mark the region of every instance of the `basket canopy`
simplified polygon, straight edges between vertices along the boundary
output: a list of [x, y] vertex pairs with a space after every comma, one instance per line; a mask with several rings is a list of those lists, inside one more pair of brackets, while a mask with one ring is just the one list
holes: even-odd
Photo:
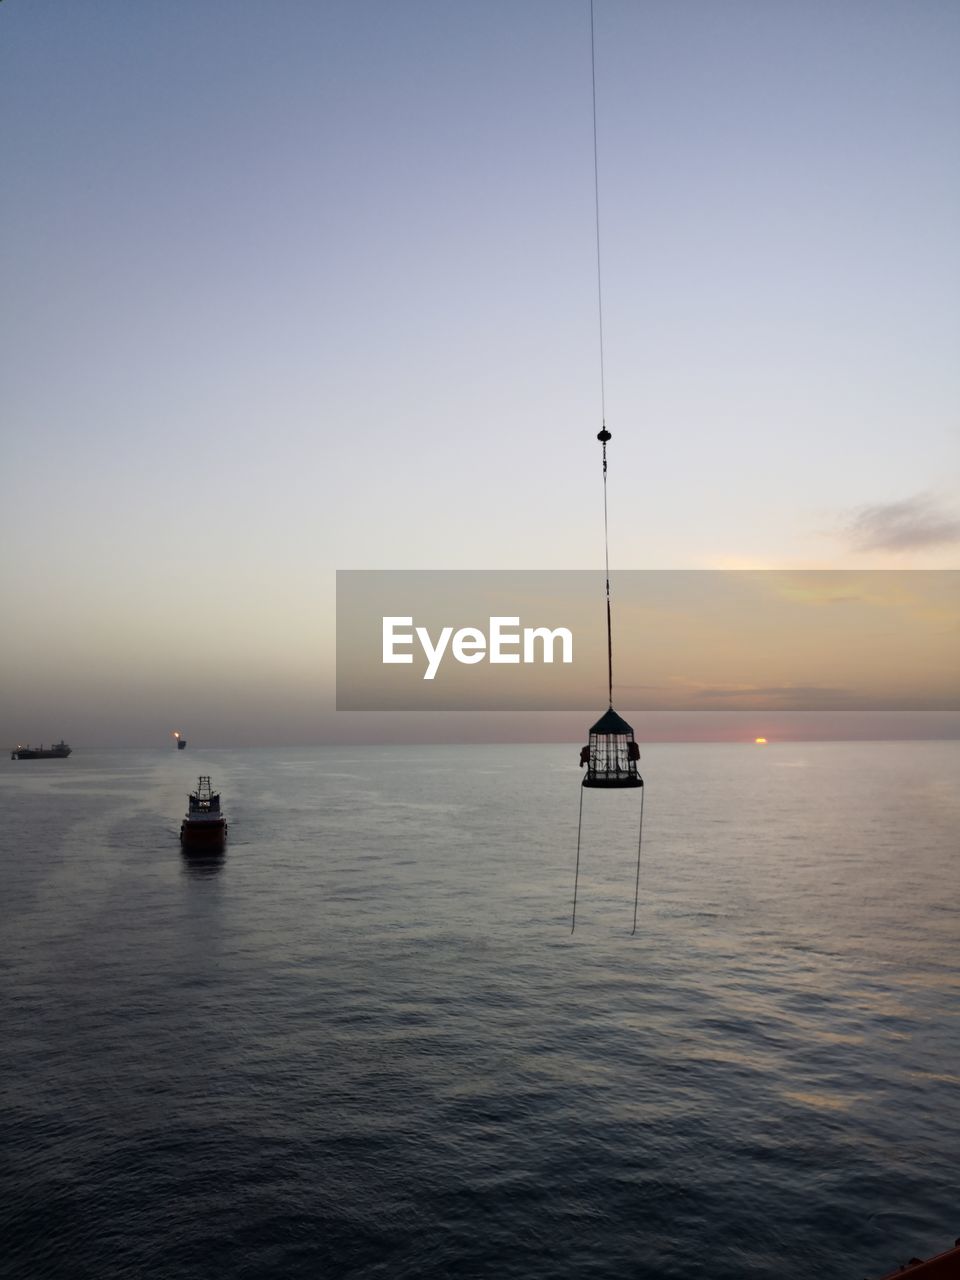
[[633, 739], [633, 728], [611, 707], [604, 714], [589, 730], [590, 735], [619, 734], [629, 735]]

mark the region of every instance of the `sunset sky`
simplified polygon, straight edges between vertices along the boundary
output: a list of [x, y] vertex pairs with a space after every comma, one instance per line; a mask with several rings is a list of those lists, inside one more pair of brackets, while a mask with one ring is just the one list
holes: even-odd
[[[207, 744], [579, 737], [578, 717], [372, 717], [333, 711], [336, 569], [586, 569], [603, 567], [589, 0], [280, 0], [276, 3], [8, 0], [0, 6], [0, 157], [4, 178], [0, 506], [0, 743], [64, 736], [74, 745], [163, 744], [174, 727]], [[960, 569], [960, 8], [947, 0], [844, 0], [844, 4], [596, 0], [597, 94], [613, 569]], [[960, 714], [864, 718], [807, 720], [810, 735], [960, 734]], [[647, 736], [753, 737], [774, 723], [717, 713], [707, 721], [659, 714], [646, 722]], [[804, 735], [781, 716], [768, 736]], [[597, 713], [605, 706], [605, 671], [597, 671]]]

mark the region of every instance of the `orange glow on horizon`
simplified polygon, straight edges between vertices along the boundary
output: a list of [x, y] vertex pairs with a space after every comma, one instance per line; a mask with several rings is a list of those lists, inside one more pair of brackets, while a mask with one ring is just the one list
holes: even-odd
[[758, 737], [754, 739], [755, 745], [767, 745], [768, 741], [766, 737]]

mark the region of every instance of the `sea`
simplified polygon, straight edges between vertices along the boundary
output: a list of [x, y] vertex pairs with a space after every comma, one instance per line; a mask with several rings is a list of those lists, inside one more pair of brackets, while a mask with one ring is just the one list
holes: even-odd
[[[861, 1280], [949, 1247], [960, 1232], [960, 743], [653, 744], [640, 762], [646, 780], [636, 933], [633, 929], [640, 792], [579, 792], [578, 745], [76, 751], [68, 760], [0, 763], [0, 1276], [39, 1280], [455, 1277], [460, 1280], [664, 1278]], [[179, 850], [178, 824], [199, 773], [212, 775], [230, 825], [225, 855], [191, 861]], [[579, 800], [585, 802], [575, 932], [570, 933]]]

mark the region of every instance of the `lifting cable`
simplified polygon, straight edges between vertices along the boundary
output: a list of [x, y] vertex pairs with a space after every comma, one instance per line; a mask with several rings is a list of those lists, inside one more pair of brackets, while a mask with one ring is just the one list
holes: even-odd
[[[595, 0], [590, 0], [591, 76], [595, 212], [596, 251], [601, 428], [597, 436], [602, 446], [602, 458], [604, 545], [609, 707], [612, 714], [613, 671], [612, 666], [612, 617], [609, 560], [609, 536], [607, 474], [608, 470], [607, 445], [612, 437], [606, 426], [605, 413], [605, 376], [599, 191], [599, 179], [596, 84], [595, 27]], [[571, 935], [575, 930], [583, 815], [583, 792], [590, 776], [589, 772], [581, 783], [579, 809], [575, 877], [571, 926]], [[636, 934], [639, 897], [644, 796], [643, 781], [640, 777], [641, 799], [637, 852], [637, 862], [632, 936]]]
[[602, 429], [597, 438], [602, 442], [602, 462], [605, 562], [605, 575], [609, 704], [612, 708], [612, 638], [607, 489], [607, 443], [611, 438], [611, 433], [607, 431], [605, 419], [605, 381], [600, 225], [596, 89], [595, 30], [594, 0], [590, 0], [591, 69], [595, 214], [598, 316], [600, 392]]

